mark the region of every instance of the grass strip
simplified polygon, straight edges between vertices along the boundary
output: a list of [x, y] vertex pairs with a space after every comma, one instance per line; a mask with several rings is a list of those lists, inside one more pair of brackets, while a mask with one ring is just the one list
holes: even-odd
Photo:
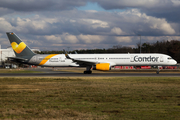
[[0, 78], [0, 119], [86, 119], [90, 120], [95, 119], [108, 119], [112, 120], [117, 119], [135, 119], [139, 120], [148, 119], [179, 119], [180, 107], [180, 84], [179, 77], [149, 77], [121, 77], [107, 78], [103, 77], [93, 78], [81, 78], [71, 78], [63, 77], [61, 78]]

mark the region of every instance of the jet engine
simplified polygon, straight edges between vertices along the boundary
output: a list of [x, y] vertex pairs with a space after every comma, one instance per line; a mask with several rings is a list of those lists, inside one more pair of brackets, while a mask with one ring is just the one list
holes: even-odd
[[100, 64], [96, 64], [94, 67], [93, 65], [93, 70], [99, 70], [106, 71], [110, 70], [110, 64], [108, 63], [98, 63]]

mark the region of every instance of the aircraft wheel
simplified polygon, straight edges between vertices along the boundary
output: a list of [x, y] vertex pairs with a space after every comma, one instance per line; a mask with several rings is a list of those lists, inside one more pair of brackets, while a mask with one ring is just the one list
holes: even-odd
[[84, 71], [84, 74], [91, 74], [93, 72], [91, 71]]
[[159, 74], [159, 71], [156, 71], [156, 74]]

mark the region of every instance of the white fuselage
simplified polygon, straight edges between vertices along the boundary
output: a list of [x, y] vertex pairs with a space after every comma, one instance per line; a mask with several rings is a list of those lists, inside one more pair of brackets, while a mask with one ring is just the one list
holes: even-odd
[[[149, 66], [153, 66], [172, 65], [176, 65], [177, 63], [176, 61], [169, 56], [164, 54], [69, 54], [70, 57], [74, 59], [79, 60], [95, 63], [94, 66], [95, 64], [104, 63], [109, 63], [111, 67], [112, 66], [144, 66], [144, 65]], [[60, 67], [67, 66], [79, 66], [79, 64], [77, 64], [70, 59], [67, 59], [65, 55], [63, 54], [58, 54], [47, 58], [48, 57], [41, 57], [46, 55], [35, 55], [34, 58], [33, 56], [29, 62], [30, 64], [34, 64], [44, 66]], [[40, 64], [44, 58], [46, 58], [47, 59], [42, 63], [44, 64]]]

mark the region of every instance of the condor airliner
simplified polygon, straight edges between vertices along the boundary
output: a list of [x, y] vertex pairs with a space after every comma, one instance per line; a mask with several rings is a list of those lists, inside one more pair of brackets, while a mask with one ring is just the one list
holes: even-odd
[[13, 61], [22, 63], [27, 64], [40, 66], [57, 67], [66, 67], [71, 66], [78, 67], [76, 66], [82, 67], [86, 67], [86, 71], [84, 71], [84, 74], [90, 74], [92, 73], [91, 69], [95, 70], [99, 70], [106, 71], [110, 70], [112, 66], [157, 66], [172, 65], [176, 65], [177, 63], [176, 61], [169, 56], [164, 54], [66, 54], [68, 53], [62, 54], [37, 54], [33, 53], [27, 45], [23, 42], [21, 40], [15, 33], [11, 32], [7, 32], [7, 35], [9, 39], [11, 45], [15, 53], [16, 57], [9, 57], [9, 59]]

